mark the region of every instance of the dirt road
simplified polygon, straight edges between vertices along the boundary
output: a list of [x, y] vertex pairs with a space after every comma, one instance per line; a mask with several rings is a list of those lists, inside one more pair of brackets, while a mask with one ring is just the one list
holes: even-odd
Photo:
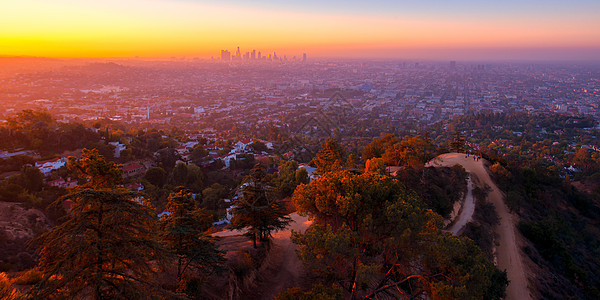
[[527, 284], [527, 279], [524, 265], [521, 258], [520, 246], [517, 241], [518, 232], [516, 230], [516, 216], [512, 215], [509, 211], [503, 200], [504, 195], [491, 179], [484, 165], [485, 160], [474, 160], [472, 155], [466, 158], [465, 154], [455, 153], [449, 153], [438, 156], [434, 161], [427, 164], [433, 166], [452, 166], [456, 164], [462, 165], [467, 171], [478, 178], [481, 184], [487, 184], [491, 189], [487, 199], [494, 205], [500, 219], [500, 224], [495, 228], [498, 235], [498, 246], [496, 250], [497, 265], [500, 270], [506, 270], [510, 283], [507, 289], [506, 299], [511, 300], [524, 300], [531, 299]]

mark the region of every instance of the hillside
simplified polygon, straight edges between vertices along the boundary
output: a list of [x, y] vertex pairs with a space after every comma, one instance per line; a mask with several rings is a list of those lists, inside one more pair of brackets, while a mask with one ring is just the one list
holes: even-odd
[[51, 224], [43, 212], [38, 209], [32, 208], [24, 208], [20, 203], [4, 202], [0, 202], [0, 265], [1, 271], [26, 269], [31, 267], [36, 263], [32, 252], [27, 248], [26, 243], [39, 234], [51, 228]]
[[506, 270], [510, 282], [506, 291], [507, 292], [506, 299], [531, 299], [528, 287], [528, 277], [529, 272], [525, 266], [523, 256], [520, 249], [523, 245], [522, 238], [516, 228], [518, 221], [518, 216], [510, 213], [504, 201], [504, 195], [489, 176], [487, 168], [489, 164], [485, 159], [474, 159], [474, 156], [467, 156], [463, 153], [449, 153], [438, 156], [434, 161], [436, 165], [445, 166], [452, 166], [458, 164], [462, 166], [473, 176], [477, 178], [480, 186], [489, 186], [491, 190], [487, 199], [493, 203], [500, 218], [500, 225], [495, 229], [498, 236], [495, 257], [499, 270]]

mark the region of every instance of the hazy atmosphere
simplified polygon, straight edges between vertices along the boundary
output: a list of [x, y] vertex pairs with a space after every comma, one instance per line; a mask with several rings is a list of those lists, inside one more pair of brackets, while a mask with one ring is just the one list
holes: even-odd
[[0, 55], [59, 57], [141, 57], [164, 58], [172, 57], [207, 58], [218, 55], [219, 50], [239, 46], [245, 49], [263, 49], [267, 52], [284, 52], [296, 55], [306, 52], [316, 57], [391, 58], [415, 59], [506, 60], [598, 60], [600, 51], [600, 1], [502, 1], [498, 2], [464, 1], [265, 1], [136, 0], [78, 1], [58, 0], [48, 1], [22, 0], [18, 1], [3, 1], [0, 13]]
[[600, 1], [440, 1], [112, 0], [0, 0], [0, 299], [315, 300], [402, 299], [461, 300], [600, 299]]

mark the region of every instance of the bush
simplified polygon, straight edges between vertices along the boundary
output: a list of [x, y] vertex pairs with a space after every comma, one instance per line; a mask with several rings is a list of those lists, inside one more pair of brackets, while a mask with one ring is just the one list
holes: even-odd
[[240, 250], [239, 254], [229, 260], [229, 267], [237, 277], [242, 277], [248, 274], [254, 267], [254, 261], [251, 254], [246, 250]]
[[22, 295], [13, 287], [8, 276], [4, 273], [0, 273], [0, 299], [8, 300], [12, 300], [21, 299]]
[[20, 275], [15, 278], [14, 278], [13, 282], [14, 284], [23, 285], [31, 285], [39, 283], [42, 279], [42, 273], [36, 269], [30, 269], [30, 270], [22, 272]]

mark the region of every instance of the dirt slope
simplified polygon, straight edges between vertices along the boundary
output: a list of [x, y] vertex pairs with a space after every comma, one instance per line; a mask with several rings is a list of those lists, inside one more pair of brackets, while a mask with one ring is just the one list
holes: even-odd
[[[251, 295], [246, 295], [246, 299], [274, 299], [278, 293], [286, 289], [300, 285], [304, 270], [302, 263], [298, 258], [295, 251], [297, 246], [290, 241], [291, 230], [305, 232], [312, 222], [306, 217], [299, 216], [296, 212], [289, 215], [293, 221], [285, 230], [274, 233], [272, 241], [272, 248], [269, 255], [273, 256], [269, 260], [269, 267], [264, 270], [258, 277], [257, 287]], [[236, 236], [244, 233], [244, 231], [232, 230], [215, 233], [213, 236], [225, 237], [226, 236]]]
[[463, 166], [468, 172], [477, 177], [482, 184], [486, 184], [492, 189], [487, 198], [494, 206], [500, 218], [500, 223], [496, 228], [499, 245], [496, 252], [497, 266], [502, 270], [506, 270], [510, 283], [506, 290], [507, 294], [506, 299], [512, 300], [531, 299], [527, 284], [528, 282], [519, 243], [522, 238], [516, 228], [517, 217], [511, 214], [508, 209], [503, 200], [504, 195], [491, 179], [484, 165], [485, 160], [474, 160], [473, 156], [465, 157], [465, 154], [455, 153], [449, 153], [438, 156], [430, 165], [451, 166], [458, 164]]

